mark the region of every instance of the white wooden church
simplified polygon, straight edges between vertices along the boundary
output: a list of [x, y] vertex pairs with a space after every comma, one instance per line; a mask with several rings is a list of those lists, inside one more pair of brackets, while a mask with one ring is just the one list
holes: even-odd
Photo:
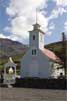
[[64, 70], [62, 69], [57, 69], [57, 68], [62, 66], [63, 65], [59, 65], [62, 63], [60, 59], [51, 51], [45, 48], [44, 47], [44, 35], [45, 33], [40, 29], [40, 25], [37, 23], [33, 25], [33, 30], [31, 31], [29, 31], [29, 45], [30, 47], [26, 54], [25, 54], [23, 58], [22, 56], [21, 63], [21, 68], [20, 72], [21, 74], [21, 78], [29, 77], [33, 77], [34, 79], [34, 77], [43, 78], [49, 78], [53, 77], [56, 78], [62, 73], [64, 76]]

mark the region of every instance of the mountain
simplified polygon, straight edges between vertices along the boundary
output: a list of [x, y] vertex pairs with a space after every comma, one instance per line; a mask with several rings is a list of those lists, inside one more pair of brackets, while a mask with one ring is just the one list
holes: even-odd
[[10, 57], [14, 57], [17, 58], [21, 56], [27, 51], [28, 47], [28, 46], [25, 45], [20, 43], [20, 42], [9, 40], [11, 39], [6, 39], [0, 38], [0, 59], [2, 62], [0, 62], [1, 64], [3, 61], [8, 59], [8, 57], [12, 56]]

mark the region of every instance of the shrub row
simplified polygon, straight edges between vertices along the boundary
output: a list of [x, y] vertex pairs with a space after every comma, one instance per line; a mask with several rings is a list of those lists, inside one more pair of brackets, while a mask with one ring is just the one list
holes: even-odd
[[46, 89], [67, 89], [66, 83], [67, 85], [67, 80], [65, 79], [46, 79], [32, 78], [22, 78], [20, 79], [16, 78], [16, 84], [15, 82], [14, 87], [19, 87], [32, 88]]

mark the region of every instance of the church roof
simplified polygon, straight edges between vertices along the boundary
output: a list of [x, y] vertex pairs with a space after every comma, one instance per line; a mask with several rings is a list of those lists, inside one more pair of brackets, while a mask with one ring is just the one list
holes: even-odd
[[37, 27], [35, 26], [39, 27], [41, 26], [37, 23], [36, 23], [32, 25], [35, 27]]
[[63, 64], [63, 63], [60, 58], [56, 56], [53, 52], [45, 48], [44, 47], [43, 53], [50, 59], [58, 63]]

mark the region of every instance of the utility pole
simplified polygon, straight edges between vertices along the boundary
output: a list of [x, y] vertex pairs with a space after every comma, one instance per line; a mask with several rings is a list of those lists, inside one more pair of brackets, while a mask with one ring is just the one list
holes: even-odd
[[67, 58], [66, 49], [66, 39], [64, 31], [62, 34], [62, 59], [64, 63], [63, 67], [65, 71], [65, 79], [66, 77], [66, 56]]

